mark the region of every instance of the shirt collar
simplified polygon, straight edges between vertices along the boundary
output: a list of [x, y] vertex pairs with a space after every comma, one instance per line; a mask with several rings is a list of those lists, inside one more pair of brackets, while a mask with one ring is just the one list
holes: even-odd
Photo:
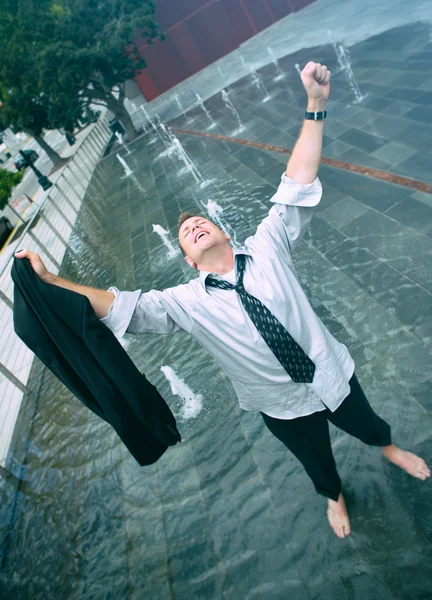
[[[206, 290], [206, 278], [210, 275], [215, 275], [217, 274], [205, 271], [200, 271], [199, 274], [199, 280], [205, 292]], [[250, 252], [245, 249], [247, 248], [243, 247], [239, 247], [241, 248], [232, 248], [233, 252], [234, 260], [234, 269], [235, 267], [235, 259], [237, 255], [242, 254], [249, 256], [251, 256]]]

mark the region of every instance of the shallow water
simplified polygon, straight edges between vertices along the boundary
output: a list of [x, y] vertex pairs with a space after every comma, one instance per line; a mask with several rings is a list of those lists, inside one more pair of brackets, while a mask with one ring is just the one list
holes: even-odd
[[[127, 350], [139, 369], [155, 384], [178, 418], [183, 441], [150, 467], [139, 468], [113, 431], [78, 402], [48, 371], [33, 373], [41, 386], [37, 401], [21, 418], [21, 445], [26, 442], [25, 464], [9, 531], [0, 582], [6, 598], [131, 599], [236, 598], [249, 599], [414, 599], [431, 597], [432, 579], [431, 483], [416, 481], [385, 462], [377, 449], [367, 447], [331, 426], [335, 454], [354, 531], [348, 539], [336, 539], [325, 518], [325, 500], [316, 495], [301, 466], [265, 428], [259, 415], [240, 411], [230, 383], [212, 359], [184, 333], [173, 336], [126, 336]], [[358, 379], [375, 410], [391, 423], [395, 442], [431, 459], [431, 309], [432, 203], [428, 194], [324, 166], [319, 170], [325, 193], [310, 228], [293, 259], [312, 306], [334, 336], [347, 346], [355, 362]], [[80, 283], [124, 289], [160, 289], [186, 282], [195, 275], [178, 254], [172, 260], [152, 224], [162, 225], [175, 241], [177, 216], [183, 209], [201, 213], [209, 199], [218, 203], [240, 242], [253, 232], [270, 207], [268, 201], [278, 183], [288, 157], [221, 141], [185, 136], [179, 138], [205, 180], [215, 180], [202, 190], [176, 157], [158, 157], [164, 148], [159, 140], [150, 145], [148, 135], [130, 145], [131, 155], [119, 150], [137, 179], [128, 178], [113, 154], [98, 165], [71, 245], [81, 261], [65, 260], [62, 274]], [[280, 59], [288, 80], [276, 82], [273, 63], [259, 71], [272, 98], [265, 105], [246, 77], [232, 86], [231, 98], [247, 128], [241, 138], [292, 148], [300, 128], [304, 98], [294, 65], [316, 59], [335, 69], [323, 155], [431, 182], [430, 170], [432, 125], [416, 120], [432, 92], [432, 80], [424, 65], [432, 56], [429, 26], [421, 23], [381, 34], [349, 49], [359, 88], [369, 96], [361, 105], [354, 105], [348, 79], [339, 72], [331, 43]], [[195, 418], [181, 420], [183, 407], [160, 368], [170, 366], [202, 400], [203, 408]], [[231, 136], [237, 125], [218, 93], [205, 103], [218, 125], [211, 132]], [[192, 125], [182, 116], [171, 124], [204, 132], [210, 123], [198, 107], [191, 112]], [[81, 232], [87, 233], [89, 243], [82, 243]]]

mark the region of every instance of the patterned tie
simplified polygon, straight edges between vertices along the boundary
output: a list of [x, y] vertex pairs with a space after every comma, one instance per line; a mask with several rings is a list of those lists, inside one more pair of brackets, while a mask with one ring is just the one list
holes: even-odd
[[312, 383], [314, 378], [315, 365], [280, 322], [260, 300], [246, 292], [243, 286], [243, 281], [246, 265], [246, 255], [237, 254], [238, 278], [237, 284], [233, 285], [228, 282], [207, 277], [206, 285], [225, 290], [235, 290], [238, 294], [245, 309], [258, 331], [262, 337], [294, 382], [301, 383]]

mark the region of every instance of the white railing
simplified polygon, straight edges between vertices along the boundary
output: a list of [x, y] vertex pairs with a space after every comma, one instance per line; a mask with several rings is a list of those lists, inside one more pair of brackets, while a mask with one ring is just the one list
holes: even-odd
[[70, 160], [42, 203], [27, 223], [17, 242], [11, 244], [12, 251], [6, 262], [0, 269], [0, 325], [1, 329], [0, 358], [0, 476], [6, 474], [4, 467], [8, 468], [7, 460], [17, 418], [24, 398], [36, 394], [27, 386], [34, 359], [34, 355], [15, 334], [13, 326], [13, 284], [10, 273], [13, 259], [13, 250], [26, 248], [40, 254], [49, 271], [55, 273], [59, 272], [66, 250], [74, 256], [73, 249], [69, 247], [69, 240], [96, 164], [103, 154], [111, 135], [105, 115], [101, 120], [97, 122]]

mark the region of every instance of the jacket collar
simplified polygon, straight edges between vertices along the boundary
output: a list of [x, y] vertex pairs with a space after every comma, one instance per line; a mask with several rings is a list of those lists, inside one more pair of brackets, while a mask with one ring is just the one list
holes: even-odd
[[[209, 275], [213, 275], [219, 276], [215, 273], [204, 271], [200, 271], [199, 274], [199, 279], [203, 289], [206, 291], [206, 280]], [[235, 259], [237, 255], [242, 254], [249, 256], [251, 256], [250, 252], [247, 251], [245, 247], [242, 247], [238, 248], [232, 248], [234, 257], [234, 268], [236, 272], [236, 263]]]

